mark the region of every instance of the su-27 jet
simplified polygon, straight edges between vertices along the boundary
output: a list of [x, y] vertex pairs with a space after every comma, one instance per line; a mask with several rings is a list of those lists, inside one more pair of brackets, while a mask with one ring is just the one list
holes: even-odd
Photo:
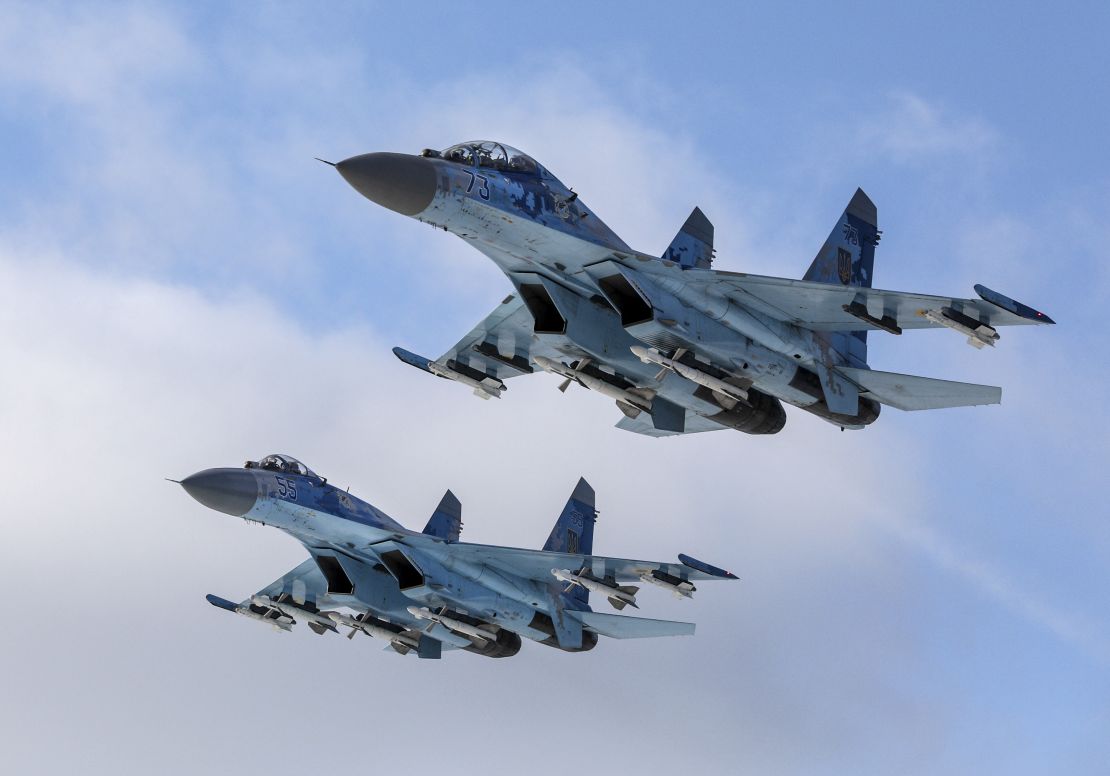
[[271, 584], [238, 603], [213, 595], [206, 596], [211, 604], [285, 632], [302, 622], [317, 635], [346, 630], [349, 639], [362, 632], [403, 655], [414, 651], [420, 658], [439, 658], [443, 650], [461, 649], [489, 657], [515, 656], [525, 638], [569, 652], [592, 650], [600, 637], [629, 638], [693, 635], [694, 624], [593, 611], [588, 601], [592, 591], [620, 610], [637, 604], [638, 582], [656, 586], [680, 598], [692, 596], [697, 581], [737, 578], [731, 573], [681, 554], [678, 563], [627, 560], [591, 554], [596, 516], [594, 490], [580, 479], [541, 551], [461, 542], [461, 504], [448, 490], [421, 532], [409, 531], [377, 508], [328, 483], [294, 458], [273, 454], [240, 468], [208, 468], [179, 482], [196, 501], [219, 512], [280, 529], [302, 543], [310, 558]]
[[949, 328], [978, 348], [996, 345], [999, 326], [1053, 323], [1047, 315], [978, 284], [976, 300], [872, 289], [875, 250], [880, 239], [876, 207], [862, 190], [857, 190], [801, 280], [712, 270], [714, 228], [696, 207], [669, 246], [658, 256], [632, 250], [570, 189], [528, 155], [497, 142], [470, 142], [419, 155], [368, 153], [333, 164], [357, 191], [381, 206], [458, 235], [499, 265], [516, 290], [451, 349], [434, 361], [397, 347], [394, 354], [410, 365], [470, 387], [479, 398], [501, 397], [509, 378], [544, 370], [564, 377], [560, 391], [575, 383], [614, 399], [624, 415], [617, 427], [653, 436], [731, 428], [751, 434], [774, 434], [785, 426], [784, 402], [799, 407], [841, 428], [860, 429], [877, 420], [882, 405], [911, 410], [1000, 403], [1001, 388], [876, 371], [867, 364], [867, 336], [872, 330], [895, 336], [910, 328]]

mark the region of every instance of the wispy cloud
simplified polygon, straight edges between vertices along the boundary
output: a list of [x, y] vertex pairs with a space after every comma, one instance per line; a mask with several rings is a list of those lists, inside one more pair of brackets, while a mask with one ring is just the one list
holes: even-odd
[[1082, 611], [1051, 602], [1033, 588], [1023, 584], [1020, 578], [1004, 570], [996, 564], [960, 548], [921, 519], [888, 514], [875, 522], [884, 529], [946, 571], [961, 579], [982, 595], [1033, 625], [1046, 630], [1062, 641], [1110, 667], [1110, 633], [1103, 622]]
[[887, 106], [862, 114], [859, 135], [860, 150], [867, 154], [880, 153], [899, 163], [918, 163], [948, 156], [979, 157], [996, 149], [1001, 135], [982, 119], [973, 115], [961, 115], [921, 96], [910, 92], [900, 92], [890, 95]]

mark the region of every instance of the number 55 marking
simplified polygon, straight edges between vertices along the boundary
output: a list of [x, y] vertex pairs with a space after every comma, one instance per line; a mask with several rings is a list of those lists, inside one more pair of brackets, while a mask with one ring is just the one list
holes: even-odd
[[468, 173], [471, 177], [471, 181], [467, 187], [466, 193], [471, 193], [474, 187], [476, 180], [480, 180], [481, 184], [478, 189], [478, 194], [481, 199], [489, 201], [490, 195], [488, 185], [488, 180], [487, 176], [477, 175], [469, 170]]
[[279, 477], [275, 477], [278, 487], [278, 492], [279, 496], [295, 501], [297, 498], [296, 483], [290, 479]]

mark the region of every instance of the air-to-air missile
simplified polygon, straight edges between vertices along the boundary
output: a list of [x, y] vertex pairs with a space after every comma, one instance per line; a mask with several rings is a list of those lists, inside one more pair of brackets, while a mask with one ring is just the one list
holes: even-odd
[[445, 365], [439, 364], [430, 360], [427, 365], [428, 371], [438, 376], [458, 382], [474, 389], [474, 394], [482, 399], [499, 398], [506, 387], [501, 381], [494, 378], [484, 377], [481, 381], [462, 372]]
[[[414, 652], [421, 659], [438, 659], [444, 651], [459, 650], [491, 658], [513, 657], [524, 639], [572, 653], [592, 650], [602, 637], [621, 639], [692, 635], [693, 623], [600, 613], [590, 608], [589, 591], [596, 588], [619, 608], [634, 601], [635, 587], [618, 587], [652, 572], [687, 582], [735, 579], [732, 574], [680, 553], [676, 563], [593, 555], [595, 493], [584, 479], [577, 483], [540, 550], [461, 542], [461, 504], [451, 492], [445, 493], [421, 532], [410, 530], [374, 506], [341, 489], [291, 456], [274, 454], [236, 468], [222, 467], [202, 470], [179, 481], [187, 493], [205, 507], [233, 517], [278, 528], [303, 543], [310, 555], [307, 559], [239, 604], [209, 595], [208, 600], [218, 607], [285, 631], [301, 621], [316, 634], [345, 627], [385, 641], [398, 653]], [[551, 569], [578, 568], [565, 590], [551, 577]]]
[[418, 648], [418, 641], [402, 632], [392, 630], [383, 622], [369, 616], [355, 617], [336, 611], [328, 611], [326, 616], [336, 624], [352, 628], [347, 638], [352, 638], [356, 632], [362, 632], [373, 638], [387, 641], [392, 644], [414, 649]]
[[309, 623], [334, 632], [338, 632], [333, 621], [322, 612], [314, 612], [283, 601], [273, 599], [266, 595], [255, 595], [250, 598], [252, 603], [257, 606], [275, 609], [293, 620], [303, 620]]
[[277, 631], [290, 632], [295, 621], [290, 617], [282, 614], [277, 617], [270, 617], [264, 614], [253, 611], [249, 606], [237, 604], [209, 593], [206, 598], [212, 605], [271, 626]]
[[994, 346], [1000, 337], [996, 329], [949, 307], [943, 307], [938, 310], [922, 310], [921, 315], [934, 323], [949, 328], [967, 336], [967, 343], [977, 349], [981, 349], [987, 345]]
[[590, 591], [606, 596], [611, 604], [619, 610], [628, 605], [639, 608], [635, 598], [638, 588], [634, 586], [621, 586], [609, 584], [582, 573], [576, 573], [566, 569], [552, 569], [551, 573], [558, 580], [574, 585], [578, 585]]
[[960, 332], [977, 348], [996, 343], [1001, 326], [1054, 323], [1046, 314], [978, 284], [975, 299], [885, 290], [873, 286], [876, 253], [881, 237], [875, 203], [857, 188], [801, 277], [778, 277], [715, 269], [714, 226], [700, 208], [694, 208], [664, 251], [636, 251], [589, 209], [581, 197], [535, 159], [503, 143], [471, 141], [417, 155], [377, 152], [350, 157], [331, 165], [357, 191], [375, 204], [458, 236], [494, 262], [514, 289], [481, 321], [438, 358], [429, 359], [395, 347], [394, 352], [407, 365], [469, 385], [483, 398], [499, 394], [510, 378], [552, 371], [619, 402], [618, 428], [654, 437], [730, 428], [753, 436], [779, 433], [787, 421], [785, 405], [796, 406], [841, 429], [861, 430], [879, 419], [882, 404], [908, 411], [1000, 403], [1000, 388], [876, 370], [868, 361], [868, 336], [898, 336], [908, 329], [945, 327]]
[[[588, 364], [588, 360], [583, 360], [573, 367], [556, 360], [541, 356], [534, 356], [533, 359], [543, 370], [563, 376], [569, 380], [560, 387], [563, 391], [572, 379], [589, 389], [614, 399], [619, 404], [627, 405], [637, 411], [650, 411], [651, 401], [643, 395], [620, 387], [585, 371], [584, 367]], [[628, 409], [622, 405], [621, 409], [627, 413]]]
[[680, 350], [676, 352], [674, 358], [667, 357], [658, 351], [640, 346], [631, 346], [630, 350], [643, 362], [659, 365], [666, 370], [670, 370], [692, 382], [703, 386], [727, 399], [731, 399], [733, 403], [738, 402], [748, 403], [748, 394], [747, 390], [716, 377], [701, 369], [685, 364], [678, 360], [686, 351]]
[[696, 590], [695, 586], [691, 583], [658, 571], [654, 571], [650, 573], [641, 574], [640, 578], [643, 582], [654, 585], [669, 591], [679, 598], [692, 598], [692, 593]]
[[431, 622], [438, 623], [453, 631], [478, 640], [483, 643], [497, 640], [497, 634], [488, 629], [467, 623], [447, 615], [434, 612], [427, 608], [412, 606], [408, 608], [409, 613], [418, 619], [427, 620]]

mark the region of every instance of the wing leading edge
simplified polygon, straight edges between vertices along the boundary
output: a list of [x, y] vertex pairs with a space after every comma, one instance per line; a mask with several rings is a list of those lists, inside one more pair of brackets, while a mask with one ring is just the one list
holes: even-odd
[[925, 315], [930, 311], [953, 310], [991, 327], [1018, 325], [1054, 324], [1053, 320], [1043, 313], [981, 285], [975, 285], [978, 299], [965, 299], [868, 288], [721, 271], [688, 271], [684, 276], [685, 281], [724, 292], [735, 301], [776, 319], [816, 331], [854, 331], [935, 328], [945, 325]]
[[643, 575], [650, 575], [655, 572], [684, 581], [701, 581], [738, 578], [728, 572], [696, 561], [700, 568], [682, 562], [672, 563], [614, 558], [610, 557], [476, 544], [460, 543], [451, 546], [451, 551], [459, 554], [462, 558], [516, 575], [547, 583], [552, 577], [552, 570], [563, 568], [588, 571], [598, 579], [611, 579], [618, 583], [639, 581]]
[[[457, 380], [486, 393], [503, 391], [504, 380], [535, 371], [530, 363], [533, 327], [533, 318], [517, 294], [509, 294], [502, 303], [447, 352], [433, 360], [415, 354], [401, 348], [392, 349], [398, 358], [408, 364], [445, 378]], [[474, 383], [486, 385], [484, 390]]]

